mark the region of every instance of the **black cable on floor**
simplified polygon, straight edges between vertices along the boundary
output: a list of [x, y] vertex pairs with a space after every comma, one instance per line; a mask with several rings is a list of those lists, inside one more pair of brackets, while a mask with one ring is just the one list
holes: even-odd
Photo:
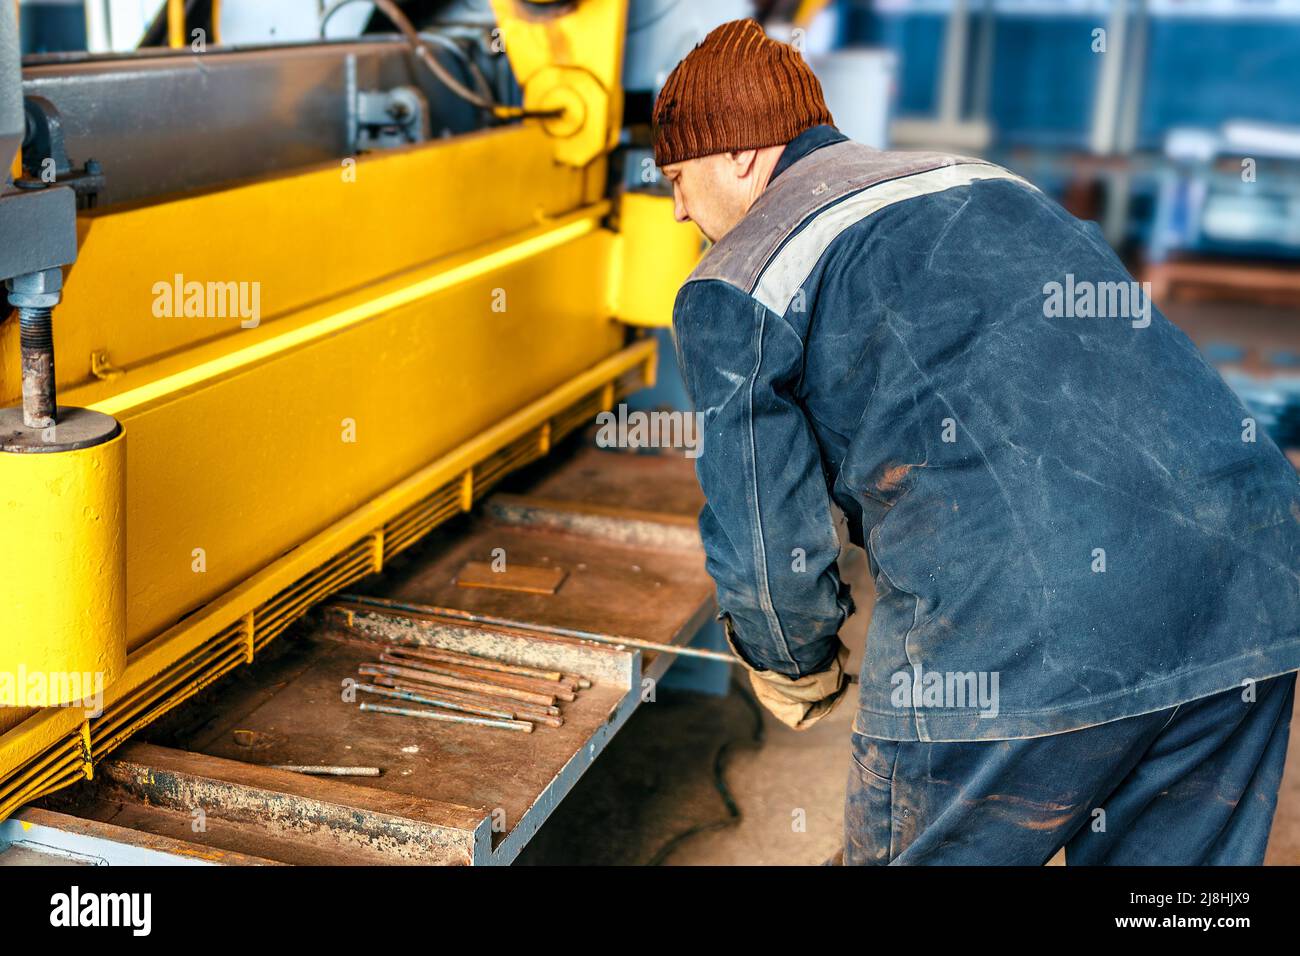
[[[725, 777], [725, 768], [732, 746], [741, 738], [733, 737], [723, 743], [715, 754], [713, 765], [714, 784], [728, 813], [727, 818], [694, 826], [674, 836], [666, 842], [648, 863], [652, 866], [663, 865], [667, 859], [682, 843], [699, 834], [727, 829], [739, 824], [743, 815], [727, 784]], [[750, 710], [754, 723], [749, 742], [756, 748], [761, 748], [765, 739], [764, 722], [762, 712], [756, 700], [738, 677], [733, 673], [732, 686]]]

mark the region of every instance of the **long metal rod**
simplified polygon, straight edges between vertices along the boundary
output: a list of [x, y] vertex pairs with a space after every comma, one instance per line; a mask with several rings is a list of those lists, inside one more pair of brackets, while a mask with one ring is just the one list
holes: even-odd
[[531, 733], [533, 724], [524, 721], [487, 719], [448, 713], [438, 713], [433, 711], [394, 707], [363, 702], [358, 706], [361, 711], [373, 712], [474, 725], [492, 727]]
[[553, 697], [558, 701], [572, 702], [577, 695], [570, 688], [557, 682], [543, 683], [532, 679], [435, 661], [430, 661], [421, 657], [384, 650], [379, 657], [382, 663], [411, 667], [432, 673], [478, 681], [484, 684], [523, 690]]
[[577, 683], [576, 678], [566, 678], [561, 672], [504, 663], [496, 660], [456, 651], [418, 646], [412, 646], [393, 644], [392, 649], [393, 653], [408, 654], [435, 660], [520, 676], [530, 677], [541, 680], [566, 682], [576, 687]]
[[437, 698], [395, 688], [386, 688], [366, 683], [356, 683], [355, 689], [380, 696], [411, 702], [432, 705], [455, 711], [503, 719], [515, 719], [514, 712], [491, 709], [485, 706], [477, 707], [441, 698]]
[[288, 771], [306, 775], [327, 776], [352, 776], [375, 777], [380, 776], [380, 769], [376, 767], [361, 767], [318, 765], [272, 765], [272, 769]]
[[416, 614], [431, 617], [441, 617], [463, 622], [510, 628], [557, 636], [568, 637], [617, 646], [621, 645], [663, 653], [716, 661], [731, 664], [741, 663], [735, 656], [727, 652], [667, 644], [613, 635], [608, 635], [575, 629], [517, 621], [490, 615], [476, 614], [451, 608], [416, 605], [361, 595], [345, 594], [332, 601], [333, 605], [349, 603], [375, 610], [404, 615]]
[[545, 706], [553, 706], [556, 700], [548, 695], [449, 676], [434, 672], [412, 661], [400, 666], [385, 661], [375, 665], [360, 665], [359, 672], [363, 674], [383, 674], [459, 690], [507, 698]]
[[486, 708], [510, 712], [510, 718], [538, 722], [551, 727], [563, 727], [563, 719], [557, 706], [544, 707], [508, 699], [476, 695], [412, 681], [407, 681], [386, 675], [372, 675], [372, 681], [377, 685], [417, 694], [435, 694], [440, 697], [475, 708]]
[[561, 712], [559, 707], [554, 705], [545, 706], [484, 694], [474, 693], [395, 677], [385, 674], [377, 673], [370, 675], [372, 684], [417, 693], [433, 693], [451, 700], [472, 705], [482, 705], [496, 709], [513, 711], [516, 718], [523, 717], [529, 719], [539, 714], [558, 718]]

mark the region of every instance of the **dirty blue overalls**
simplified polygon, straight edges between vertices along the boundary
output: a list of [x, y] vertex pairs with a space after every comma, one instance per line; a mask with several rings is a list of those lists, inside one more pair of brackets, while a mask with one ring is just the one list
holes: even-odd
[[679, 294], [673, 319], [680, 366], [706, 431], [696, 470], [708, 501], [699, 522], [720, 605], [749, 664], [794, 677], [826, 669], [853, 601], [839, 576], [835, 505], [847, 516], [852, 543], [865, 549], [876, 592], [854, 728], [854, 759], [846, 816], [847, 863], [1043, 863], [1064, 845], [1069, 863], [1253, 863], [1262, 860], [1282, 769], [1300, 650], [1300, 479], [1187, 337], [1156, 311], [1092, 223], [1080, 222], [1020, 177], [976, 159], [869, 149], [823, 125], [790, 143], [766, 192], [733, 231], [711, 248]]

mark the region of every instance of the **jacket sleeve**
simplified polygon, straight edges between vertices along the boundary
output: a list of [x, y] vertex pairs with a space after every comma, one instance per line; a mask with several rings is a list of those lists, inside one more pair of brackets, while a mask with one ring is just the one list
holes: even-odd
[[839, 646], [838, 632], [853, 605], [836, 569], [839, 547], [819, 446], [795, 394], [803, 370], [803, 341], [786, 320], [737, 288], [717, 280], [695, 280], [682, 287], [674, 308], [674, 326], [679, 366], [697, 413], [703, 416], [703, 442], [695, 468], [707, 501], [699, 519], [709, 572], [716, 584], [720, 615], [729, 618], [738, 649], [751, 665], [797, 678], [830, 667]]

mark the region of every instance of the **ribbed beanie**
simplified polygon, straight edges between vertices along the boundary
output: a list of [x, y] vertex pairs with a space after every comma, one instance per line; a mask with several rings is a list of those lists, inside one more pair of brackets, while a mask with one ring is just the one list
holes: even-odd
[[716, 28], [679, 63], [668, 78], [656, 102], [652, 118], [656, 165], [663, 166], [702, 156], [785, 144], [812, 127], [833, 122], [817, 78], [796, 48], [768, 37], [756, 20], [747, 19], [728, 22]]

